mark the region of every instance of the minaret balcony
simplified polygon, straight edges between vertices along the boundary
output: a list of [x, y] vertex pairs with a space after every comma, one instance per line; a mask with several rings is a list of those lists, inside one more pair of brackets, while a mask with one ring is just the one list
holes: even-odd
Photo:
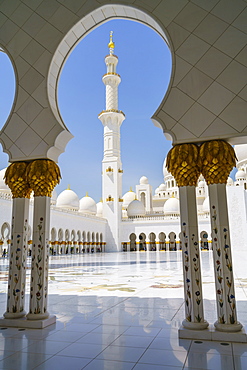
[[102, 114], [107, 113], [112, 113], [110, 112], [117, 113], [121, 113], [125, 118], [125, 113], [124, 115], [123, 111], [114, 109], [111, 109], [107, 110], [103, 110], [99, 113], [98, 117], [100, 117]]
[[105, 85], [113, 85], [118, 86], [120, 84], [121, 80], [121, 79], [120, 75], [114, 72], [110, 72], [103, 75], [102, 80]]

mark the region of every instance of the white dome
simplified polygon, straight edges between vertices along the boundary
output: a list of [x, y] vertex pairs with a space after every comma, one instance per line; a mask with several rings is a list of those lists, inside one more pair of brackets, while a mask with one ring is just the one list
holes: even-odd
[[80, 207], [79, 211], [85, 213], [96, 215], [97, 209], [95, 201], [90, 197], [88, 196], [84, 196], [86, 197], [81, 198], [80, 203]]
[[146, 176], [142, 176], [139, 181], [140, 185], [148, 184], [148, 178]]
[[229, 176], [227, 181], [227, 185], [230, 186], [234, 185], [234, 183], [233, 179]]
[[203, 208], [202, 206], [203, 211], [209, 213], [210, 211], [210, 209], [209, 196], [207, 196], [204, 201], [203, 204]]
[[202, 180], [200, 180], [198, 184], [199, 189], [200, 188], [204, 188], [205, 186], [205, 182]]
[[67, 189], [58, 195], [56, 205], [58, 207], [77, 210], [79, 209], [79, 199], [76, 193], [70, 189]]
[[[234, 148], [237, 158], [237, 167], [239, 167], [238, 164], [240, 162], [247, 162], [247, 144], [243, 144], [239, 145], [235, 145]], [[243, 163], [239, 164], [240, 165]]]
[[9, 187], [5, 184], [5, 180], [4, 179], [5, 173], [7, 168], [5, 168], [1, 170], [0, 173], [0, 191], [6, 191], [4, 192], [8, 191], [6, 192], [11, 193], [11, 191]]
[[123, 198], [123, 207], [127, 208], [130, 203], [134, 200], [136, 199], [136, 193], [131, 190], [127, 192], [123, 195], [122, 200]]
[[134, 200], [128, 205], [127, 212], [128, 217], [139, 216], [144, 216], [145, 214], [145, 208], [142, 202], [141, 202], [137, 200]]
[[155, 189], [155, 194], [156, 196], [159, 192], [159, 187]]
[[96, 214], [97, 216], [102, 217], [103, 211], [103, 202], [101, 201], [97, 203], [96, 206], [97, 211]]
[[170, 198], [165, 202], [164, 206], [163, 211], [164, 209], [164, 214], [179, 214], [179, 200], [176, 198]]
[[161, 185], [160, 183], [159, 190], [160, 191], [165, 191], [166, 190], [166, 186], [163, 182]]
[[246, 174], [243, 169], [240, 169], [236, 172], [235, 177], [236, 180], [242, 179], [246, 179]]

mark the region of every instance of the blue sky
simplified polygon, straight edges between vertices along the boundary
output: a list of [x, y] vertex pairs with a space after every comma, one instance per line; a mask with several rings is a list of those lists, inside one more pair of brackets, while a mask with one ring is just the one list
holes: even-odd
[[[59, 158], [59, 164], [62, 174], [62, 180], [56, 189], [58, 193], [67, 188], [68, 183], [81, 199], [87, 192], [98, 202], [101, 197], [101, 163], [103, 156], [103, 127], [97, 116], [105, 107], [105, 87], [101, 79], [106, 70], [104, 58], [108, 53], [109, 32], [114, 31], [115, 53], [119, 59], [117, 70], [123, 80], [119, 86], [119, 109], [125, 113], [126, 118], [121, 127], [121, 157], [124, 171], [123, 180], [123, 194], [138, 183], [141, 176], [147, 176], [154, 190], [163, 180], [162, 168], [164, 159], [172, 144], [166, 139], [161, 129], [154, 126], [150, 118], [158, 107], [165, 94], [170, 80], [171, 68], [171, 57], [169, 49], [162, 38], [152, 30], [140, 23], [124, 20], [112, 20], [95, 29], [83, 39], [79, 43], [70, 55], [65, 64], [60, 77], [58, 89], [58, 99], [60, 112], [66, 125], [74, 137], [68, 144], [65, 152]], [[0, 75], [2, 83], [0, 97], [0, 128], [5, 123], [12, 105], [14, 90], [14, 75], [7, 57], [0, 53]], [[8, 162], [8, 156], [1, 151], [0, 156], [0, 168], [6, 167]]]

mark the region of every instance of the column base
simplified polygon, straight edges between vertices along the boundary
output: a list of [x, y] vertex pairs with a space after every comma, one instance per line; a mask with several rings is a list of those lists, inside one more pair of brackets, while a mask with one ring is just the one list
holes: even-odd
[[37, 314], [29, 313], [26, 315], [27, 320], [44, 320], [46, 319], [50, 316], [48, 312], [42, 314], [41, 313]]
[[21, 318], [26, 316], [26, 311], [22, 311], [22, 312], [11, 313], [9, 312], [5, 312], [3, 315], [5, 319], [16, 319]]
[[210, 341], [230, 342], [241, 343], [247, 343], [247, 337], [246, 333], [244, 329], [240, 329], [242, 330], [238, 332], [224, 332], [216, 330], [214, 326], [210, 325], [207, 329], [203, 330], [197, 330], [189, 329], [182, 327], [181, 326], [178, 333], [179, 335], [179, 339], [201, 340]]
[[25, 317], [17, 319], [14, 319], [0, 318], [0, 327], [13, 327], [31, 329], [42, 329], [46, 327], [55, 323], [56, 321], [56, 316], [54, 315], [49, 315], [49, 317], [45, 319], [35, 320], [29, 320]]
[[209, 324], [207, 321], [199, 322], [201, 323], [194, 322], [190, 322], [186, 320], [183, 320], [182, 324], [184, 328], [191, 330], [203, 330], [208, 329], [206, 328], [210, 325]]
[[217, 321], [214, 324], [215, 327], [217, 331], [224, 332], [232, 332], [232, 333], [241, 331], [242, 327], [243, 328], [242, 324], [238, 322], [235, 324], [222, 324]]

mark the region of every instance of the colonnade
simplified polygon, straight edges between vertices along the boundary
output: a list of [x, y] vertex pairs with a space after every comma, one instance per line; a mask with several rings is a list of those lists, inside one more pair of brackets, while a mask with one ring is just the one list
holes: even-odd
[[[7, 308], [4, 314], [4, 319], [15, 319], [26, 318], [27, 320], [43, 320], [49, 317], [47, 309], [48, 283], [48, 264], [49, 248], [50, 226], [50, 205], [51, 195], [54, 188], [60, 181], [60, 173], [59, 168], [52, 160], [36, 160], [29, 162], [14, 162], [6, 169], [5, 180], [11, 190], [13, 199], [12, 210], [11, 243], [9, 261], [8, 293], [7, 300]], [[33, 233], [30, 294], [29, 313], [25, 312], [26, 264], [28, 245], [27, 230], [28, 232], [29, 207], [30, 195], [33, 190], [34, 196]], [[0, 325], [5, 325], [2, 319]]]
[[226, 184], [230, 172], [235, 165], [236, 159], [234, 150], [231, 145], [222, 140], [213, 140], [200, 145], [192, 144], [180, 144], [173, 147], [167, 155], [167, 169], [174, 177], [179, 188], [180, 208], [180, 214], [182, 233], [183, 273], [184, 281], [185, 313], [185, 318], [182, 326], [187, 329], [202, 330], [207, 329], [209, 324], [204, 318], [202, 283], [200, 259], [197, 211], [196, 206], [196, 184], [201, 173], [204, 177], [209, 188], [210, 211], [212, 234], [212, 244], [214, 264], [217, 313], [217, 320], [214, 325], [217, 331], [236, 332], [241, 330], [242, 326], [237, 319], [231, 251], [230, 235], [226, 193]]

